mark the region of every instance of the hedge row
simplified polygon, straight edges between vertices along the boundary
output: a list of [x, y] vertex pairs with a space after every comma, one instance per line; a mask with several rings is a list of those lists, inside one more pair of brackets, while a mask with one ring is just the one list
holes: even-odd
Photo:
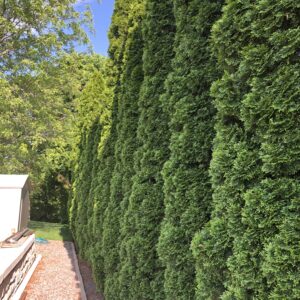
[[234, 1], [184, 0], [116, 0], [110, 33], [111, 78], [109, 82], [113, 87], [112, 113], [103, 118], [103, 109], [88, 128], [83, 128], [75, 179], [74, 195], [70, 212], [71, 225], [80, 254], [91, 263], [95, 278], [106, 299], [227, 299], [300, 299], [300, 266], [299, 225], [300, 197], [300, 116], [299, 87], [300, 7], [295, 1], [287, 0]]

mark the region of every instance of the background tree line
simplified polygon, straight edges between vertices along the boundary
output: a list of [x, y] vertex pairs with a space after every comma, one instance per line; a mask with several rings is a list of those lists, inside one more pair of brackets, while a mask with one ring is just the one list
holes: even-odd
[[104, 71], [107, 59], [90, 52], [79, 54], [75, 52], [74, 47], [78, 44], [89, 44], [87, 34], [83, 29], [83, 25], [88, 26], [92, 31], [92, 16], [88, 9], [80, 14], [74, 8], [75, 0], [55, 1], [26, 0], [22, 1], [10, 0], [0, 0], [0, 159], [0, 173], [30, 173], [33, 186], [31, 217], [37, 220], [68, 222], [68, 203], [71, 191], [72, 173], [77, 155], [77, 146], [83, 121], [89, 111], [83, 111], [84, 103], [89, 107], [83, 92], [88, 82]]

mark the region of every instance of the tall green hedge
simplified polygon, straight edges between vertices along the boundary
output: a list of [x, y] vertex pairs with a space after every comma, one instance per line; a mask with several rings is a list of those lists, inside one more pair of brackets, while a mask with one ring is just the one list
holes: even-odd
[[[215, 49], [224, 72], [222, 78], [214, 84], [212, 90], [218, 112], [211, 173], [213, 184], [213, 212], [211, 220], [203, 231], [195, 237], [193, 246], [198, 268], [198, 299], [299, 299], [299, 280], [296, 275], [299, 270], [299, 258], [295, 237], [295, 214], [298, 209], [295, 203], [299, 196], [299, 132], [299, 88], [299, 58], [297, 52], [299, 48], [299, 5], [292, 1], [269, 1], [245, 2], [227, 1], [222, 18], [214, 27], [214, 37]], [[291, 230], [287, 231], [287, 224], [291, 224]]]
[[[299, 91], [300, 5], [293, 0], [225, 1], [172, 0], [163, 1], [153, 0], [116, 0], [110, 32], [111, 79], [102, 82], [100, 77], [87, 85], [81, 107], [84, 112], [82, 135], [75, 175], [74, 193], [70, 213], [71, 225], [80, 254], [91, 263], [97, 284], [107, 299], [201, 299], [205, 300], [300, 299], [299, 201], [300, 197], [300, 117]], [[114, 87], [112, 104], [109, 89], [110, 84]]]
[[78, 204], [76, 219], [76, 225], [74, 233], [80, 253], [81, 257], [88, 259], [87, 254], [91, 239], [91, 233], [88, 229], [88, 225], [90, 218], [90, 211], [93, 206], [91, 194], [92, 190], [92, 183], [96, 173], [98, 162], [98, 148], [101, 132], [101, 126], [97, 118], [94, 123], [87, 133], [85, 132], [82, 133], [82, 151], [80, 155], [78, 169], [79, 175], [76, 180], [75, 185], [76, 189], [75, 198]]
[[73, 185], [73, 197], [71, 201], [70, 214], [70, 224], [80, 255], [91, 263], [93, 260], [94, 254], [93, 249], [98, 240], [98, 236], [94, 229], [94, 223], [97, 218], [98, 196], [99, 186], [102, 182], [98, 180], [99, 173], [103, 173], [103, 166], [106, 141], [109, 135], [111, 119], [111, 102], [110, 71], [103, 71], [102, 73], [96, 72], [90, 79], [83, 90], [80, 99], [81, 113], [80, 111], [78, 123], [82, 126], [81, 139], [78, 151], [77, 165], [74, 174], [75, 181]]
[[162, 219], [164, 210], [163, 203], [163, 181], [161, 173], [162, 167], [168, 156], [169, 133], [168, 128], [169, 115], [162, 110], [165, 104], [161, 102], [161, 96], [164, 92], [164, 82], [171, 69], [171, 61], [173, 57], [173, 43], [175, 30], [172, 1], [165, 1], [151, 0], [146, 2], [146, 9], [143, 24], [144, 53], [143, 60], [144, 80], [140, 94], [139, 105], [138, 141], [140, 146], [135, 155], [135, 166], [136, 174], [133, 179], [132, 192], [129, 199], [129, 207], [126, 213], [129, 217], [129, 229], [132, 225], [134, 230], [130, 230], [131, 237], [128, 241], [127, 252], [128, 257], [127, 274], [130, 279], [128, 299], [164, 299], [163, 288], [163, 270], [156, 249], [160, 229], [159, 225]]
[[[85, 210], [86, 210], [84, 199], [88, 197], [91, 183], [92, 179], [91, 176], [88, 176], [92, 167], [92, 160], [89, 161], [89, 156], [92, 151], [93, 147], [93, 139], [92, 134], [88, 134], [85, 129], [81, 134], [81, 138], [79, 146], [78, 164], [76, 173], [75, 174], [76, 179], [73, 186], [74, 192], [74, 198], [72, 201], [70, 224], [73, 231], [74, 238], [76, 239], [77, 243], [81, 245], [81, 239], [83, 228], [83, 226], [87, 223]], [[93, 129], [95, 131], [95, 124]]]
[[122, 0], [116, 0], [109, 33], [110, 46], [109, 49], [109, 55], [111, 59], [111, 63], [109, 66], [112, 79], [109, 85], [112, 85], [113, 90], [112, 101], [112, 106], [108, 108], [110, 111], [110, 120], [106, 136], [103, 140], [103, 145], [99, 160], [99, 168], [95, 179], [97, 187], [95, 191], [94, 205], [92, 219], [92, 224], [94, 239], [90, 253], [94, 277], [101, 292], [104, 292], [106, 278], [110, 271], [109, 262], [111, 258], [109, 249], [109, 245], [105, 241], [110, 239], [109, 224], [111, 184], [111, 179], [113, 175], [115, 160], [115, 145], [117, 138], [118, 110], [119, 101], [121, 90], [121, 80], [124, 63], [124, 48], [126, 43], [128, 31], [128, 15], [130, 8], [130, 1]]
[[161, 231], [158, 248], [160, 257], [165, 267], [164, 279], [165, 299], [195, 299], [195, 266], [190, 247], [191, 241], [195, 233], [208, 221], [211, 199], [211, 186], [208, 172], [212, 149], [214, 118], [215, 111], [212, 99], [209, 94], [209, 88], [218, 73], [216, 66], [216, 59], [212, 58], [209, 39], [212, 25], [219, 16], [221, 11], [222, 1], [200, 1], [196, 0], [186, 1], [177, 0], [175, 4], [176, 27], [175, 58], [173, 64], [173, 70], [170, 74], [167, 83], [167, 91], [166, 96], [169, 100], [169, 110], [171, 114], [170, 125], [171, 136], [170, 143], [170, 157], [164, 166], [163, 172], [164, 186], [165, 215]]
[[128, 257], [131, 255], [128, 253], [127, 242], [133, 233], [129, 225], [126, 213], [129, 203], [129, 197], [131, 193], [132, 183], [132, 178], [134, 174], [134, 154], [138, 146], [137, 134], [138, 118], [138, 102], [140, 89], [143, 81], [144, 76], [142, 67], [143, 43], [141, 28], [141, 16], [144, 11], [144, 0], [140, 7], [140, 15], [130, 34], [132, 39], [128, 46], [128, 52], [127, 50], [128, 59], [124, 73], [124, 80], [123, 87], [124, 89], [122, 106], [123, 110], [122, 122], [119, 128], [119, 136], [118, 145], [120, 148], [120, 170], [119, 175], [121, 178], [121, 183], [120, 188], [121, 192], [119, 206], [119, 238], [117, 248], [119, 255], [119, 260], [118, 273], [115, 274], [119, 287], [118, 299], [124, 299], [128, 298], [128, 290], [131, 283], [131, 279], [128, 275]]
[[118, 108], [116, 138], [114, 153], [115, 166], [112, 175], [110, 186], [110, 198], [105, 216], [104, 227], [103, 248], [106, 254], [104, 259], [106, 276], [105, 283], [105, 295], [106, 299], [120, 299], [121, 290], [119, 286], [120, 256], [120, 249], [125, 233], [122, 228], [124, 211], [128, 205], [128, 197], [131, 190], [132, 178], [134, 173], [133, 164], [133, 155], [137, 146], [136, 133], [138, 118], [138, 100], [140, 87], [143, 81], [142, 58], [143, 48], [143, 44], [141, 32], [141, 16], [143, 12], [143, 1], [136, 1], [134, 9], [129, 14], [127, 39], [124, 54], [125, 61], [123, 71], [121, 77], [121, 86], [119, 95]]
[[[84, 88], [79, 98], [80, 102], [80, 106], [78, 116], [80, 117], [78, 122], [82, 127], [81, 138], [76, 169], [74, 176], [75, 177], [73, 197], [71, 208], [71, 226], [76, 240], [80, 255], [89, 261], [91, 260], [90, 253], [92, 247], [92, 243], [95, 239], [93, 233], [93, 219], [95, 195], [98, 183], [97, 178], [100, 157], [103, 149], [103, 145], [109, 131], [110, 125], [111, 90], [109, 87], [109, 72], [104, 70], [107, 66], [104, 65], [102, 73], [95, 72]], [[89, 118], [85, 115], [89, 113]]]
[[104, 258], [106, 254], [103, 248], [104, 219], [105, 213], [108, 203], [110, 192], [110, 179], [112, 175], [112, 166], [114, 162], [113, 153], [113, 144], [111, 142], [114, 136], [109, 132], [107, 137], [103, 145], [103, 150], [99, 159], [98, 167], [96, 176], [93, 180], [93, 182], [96, 186], [94, 192], [93, 214], [90, 216], [92, 223], [93, 240], [90, 243], [90, 251], [89, 258], [92, 264], [93, 274], [96, 281], [98, 287], [102, 292], [104, 291], [105, 273], [104, 262]]

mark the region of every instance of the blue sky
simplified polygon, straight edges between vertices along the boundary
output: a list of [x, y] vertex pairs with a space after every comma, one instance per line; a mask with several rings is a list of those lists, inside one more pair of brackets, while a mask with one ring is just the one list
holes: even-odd
[[[84, 10], [86, 5], [90, 5], [93, 15], [94, 20], [94, 24], [96, 32], [95, 36], [90, 33], [89, 36], [95, 52], [103, 55], [107, 56], [107, 50], [109, 44], [107, 34], [110, 24], [114, 6], [114, 0], [103, 0], [99, 1], [95, 0], [79, 0], [75, 5], [76, 10], [80, 11]], [[78, 52], [83, 49], [77, 48]]]

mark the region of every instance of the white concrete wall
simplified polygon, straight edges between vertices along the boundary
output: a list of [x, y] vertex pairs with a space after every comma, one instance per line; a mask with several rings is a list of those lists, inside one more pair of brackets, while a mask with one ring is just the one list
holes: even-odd
[[0, 242], [5, 240], [7, 238], [13, 233], [18, 231], [18, 226], [20, 209], [21, 197], [21, 189], [15, 189], [9, 188], [11, 189], [0, 189]]

